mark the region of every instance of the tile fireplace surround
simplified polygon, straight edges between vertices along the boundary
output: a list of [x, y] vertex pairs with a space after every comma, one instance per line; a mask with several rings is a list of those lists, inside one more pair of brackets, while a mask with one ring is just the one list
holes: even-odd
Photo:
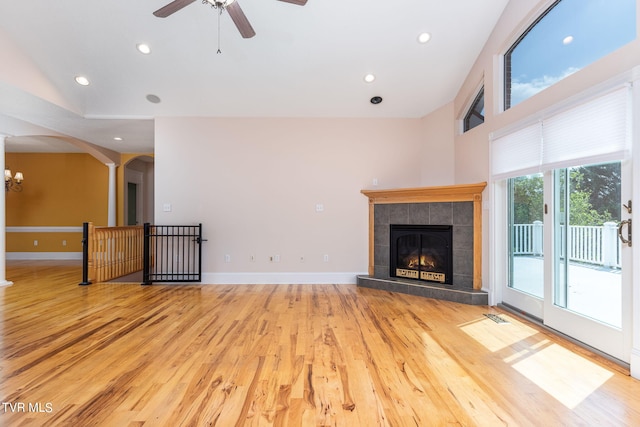
[[[358, 286], [373, 288], [475, 305], [488, 305], [488, 294], [482, 290], [482, 192], [486, 186], [486, 182], [476, 184], [385, 190], [362, 190], [363, 194], [369, 198], [369, 267], [368, 276], [358, 276], [357, 280]], [[453, 225], [453, 285], [448, 285], [395, 277], [390, 277], [389, 267], [390, 263], [389, 229], [392, 224]]]

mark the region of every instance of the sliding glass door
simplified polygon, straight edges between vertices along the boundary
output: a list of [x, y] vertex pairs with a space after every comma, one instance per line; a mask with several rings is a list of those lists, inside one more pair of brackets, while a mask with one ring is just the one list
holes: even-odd
[[552, 265], [553, 279], [549, 286], [549, 298], [545, 298], [545, 324], [571, 336], [621, 360], [629, 361], [631, 314], [631, 270], [630, 255], [631, 247], [619, 238], [619, 233], [625, 233], [626, 220], [629, 216], [625, 206], [629, 204], [630, 181], [623, 178], [630, 175], [625, 161], [560, 169], [553, 171], [553, 224], [551, 236], [553, 247]]
[[631, 313], [630, 246], [619, 239], [619, 232], [626, 236], [625, 221], [628, 217], [630, 169], [624, 161], [557, 169], [544, 173], [511, 178], [507, 181], [508, 261], [506, 288], [503, 294], [503, 301], [540, 319], [549, 326], [621, 360], [629, 361]]

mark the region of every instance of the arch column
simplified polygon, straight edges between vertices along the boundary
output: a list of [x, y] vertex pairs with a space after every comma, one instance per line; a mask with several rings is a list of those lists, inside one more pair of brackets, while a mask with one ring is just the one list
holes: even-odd
[[[7, 286], [12, 284], [12, 282], [6, 280], [6, 190], [0, 198], [0, 286]], [[0, 134], [0, 166], [4, 175], [5, 163], [5, 141], [8, 136]]]
[[108, 163], [106, 164], [109, 169], [109, 179], [108, 202], [108, 226], [112, 227], [116, 226], [116, 163]]

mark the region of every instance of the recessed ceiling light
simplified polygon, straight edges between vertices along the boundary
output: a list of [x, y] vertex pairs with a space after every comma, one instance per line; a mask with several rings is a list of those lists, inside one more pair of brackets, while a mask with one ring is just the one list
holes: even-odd
[[365, 82], [370, 83], [374, 81], [376, 77], [372, 74], [368, 74], [364, 76], [364, 80]]
[[573, 36], [568, 36], [564, 38], [562, 42], [565, 45], [567, 45], [573, 42], [574, 39]]
[[123, 139], [122, 137], [114, 137], [113, 139], [116, 141], [120, 142], [124, 140]]
[[144, 43], [140, 43], [136, 45], [137, 50], [140, 52], [144, 54], [149, 54], [151, 53], [151, 49], [150, 46]]
[[153, 94], [150, 94], [146, 96], [146, 98], [149, 102], [154, 103], [156, 104], [161, 102], [161, 100], [158, 96]]
[[79, 84], [83, 86], [88, 86], [90, 82], [89, 81], [85, 76], [76, 76], [75, 79], [75, 81]]
[[380, 104], [382, 101], [383, 100], [382, 97], [378, 96], [375, 96], [370, 99], [370, 102], [375, 105]]
[[431, 38], [431, 34], [426, 32], [422, 33], [418, 36], [418, 42], [423, 44], [429, 42], [429, 41]]

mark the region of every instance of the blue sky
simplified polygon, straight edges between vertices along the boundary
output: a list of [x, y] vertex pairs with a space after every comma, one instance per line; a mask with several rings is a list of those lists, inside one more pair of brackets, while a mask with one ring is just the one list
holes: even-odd
[[[563, 0], [556, 6], [539, 22], [512, 52], [512, 106], [635, 39], [636, 35], [635, 20], [635, 0]], [[573, 37], [569, 43], [562, 43], [568, 37]]]

